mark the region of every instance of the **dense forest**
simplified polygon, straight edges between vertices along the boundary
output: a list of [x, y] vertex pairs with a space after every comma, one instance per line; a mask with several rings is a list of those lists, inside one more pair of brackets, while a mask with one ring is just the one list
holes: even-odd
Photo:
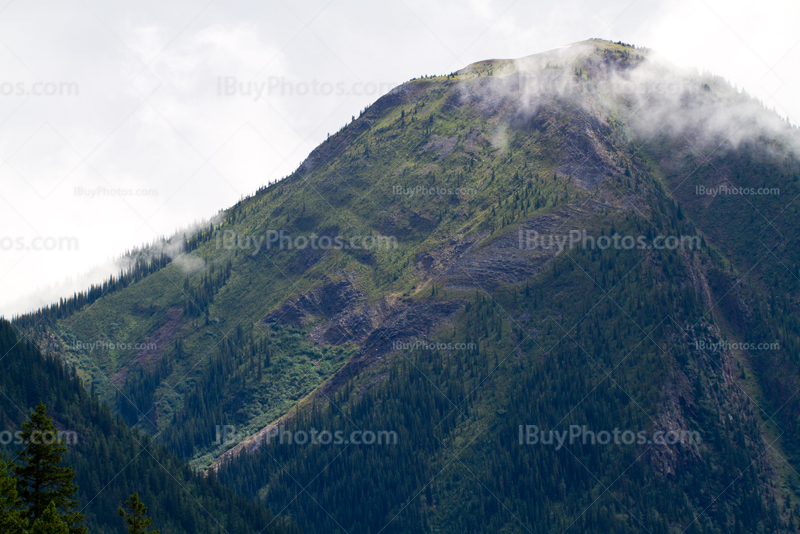
[[[91, 532], [121, 532], [125, 524], [116, 509], [128, 499], [130, 511], [145, 503], [160, 532], [429, 532], [608, 532], [693, 533], [797, 532], [800, 527], [800, 256], [800, 167], [798, 131], [719, 77], [681, 73], [650, 62], [645, 49], [596, 40], [522, 60], [486, 60], [445, 76], [420, 77], [383, 96], [314, 150], [295, 173], [250, 195], [193, 232], [132, 252], [121, 274], [45, 309], [1, 323], [0, 430], [19, 430], [41, 401], [59, 429], [75, 430], [80, 442], [64, 451], [64, 463], [75, 470], [76, 498]], [[391, 238], [391, 248], [252, 247], [278, 231], [301, 238]], [[282, 436], [392, 436], [383, 442], [284, 442]], [[699, 195], [697, 191], [728, 184], [779, 193], [746, 197]], [[728, 139], [730, 117], [741, 120], [741, 137]], [[594, 439], [603, 432], [636, 440], [607, 442]], [[666, 82], [682, 89], [678, 96], [660, 89]], [[20, 452], [10, 445], [2, 449], [7, 460]], [[563, 442], [577, 428], [582, 439]], [[677, 246], [653, 246], [667, 238]]]
[[[40, 402], [45, 404], [58, 429], [77, 433], [77, 442], [67, 445], [63, 462], [75, 471], [76, 498], [90, 533], [125, 533], [124, 523], [117, 511], [131, 494], [137, 493], [142, 501], [149, 504], [153, 523], [163, 533], [224, 532], [299, 532], [296, 528], [273, 516], [263, 507], [233, 494], [214, 480], [198, 474], [147, 435], [132, 430], [103, 402], [84, 388], [74, 371], [55, 358], [42, 355], [36, 347], [16, 335], [9, 322], [0, 319], [0, 349], [3, 371], [0, 375], [0, 432], [18, 432]], [[21, 450], [21, 445], [12, 440], [0, 446], [4, 458], [13, 462]]]
[[[742, 394], [726, 385], [724, 355], [719, 351], [699, 350], [697, 341], [718, 342], [719, 330], [712, 320], [702, 320], [707, 308], [692, 286], [688, 264], [706, 261], [710, 270], [718, 269], [704, 249], [687, 254], [662, 250], [643, 263], [640, 252], [613, 250], [575, 250], [535, 279], [490, 295], [476, 290], [453, 329], [439, 341], [476, 349], [449, 351], [409, 351], [375, 374], [388, 377], [364, 393], [366, 378], [357, 379], [328, 400], [323, 398], [301, 408], [284, 423], [292, 432], [323, 428], [348, 435], [354, 430], [389, 430], [399, 433], [397, 445], [286, 445], [275, 438], [260, 451], [221, 465], [217, 478], [240, 493], [288, 506], [292, 516], [308, 532], [348, 531], [369, 532], [477, 531], [489, 529], [544, 533], [564, 530], [573, 525], [579, 532], [671, 532], [676, 527], [687, 532], [759, 532], [794, 531], [798, 518], [787, 521], [767, 480], [771, 474], [762, 461], [758, 418], [746, 408]], [[634, 429], [652, 436], [665, 424], [655, 419], [666, 375], [686, 382], [676, 408], [698, 437], [695, 443], [678, 443], [679, 457], [662, 444], [602, 446], [581, 442], [559, 448], [527, 445], [518, 441], [519, 425], [531, 422], [544, 429], [568, 430], [573, 424], [590, 429]], [[635, 217], [616, 221], [604, 234], [645, 232], [649, 222]], [[679, 232], [689, 224], [678, 215], [676, 206], [664, 205], [663, 232]], [[302, 492], [291, 484], [291, 473], [319, 473]], [[729, 411], [737, 413], [734, 425], [726, 425], [714, 414]], [[566, 332], [559, 324], [577, 325]], [[628, 319], [635, 315], [640, 331]]]

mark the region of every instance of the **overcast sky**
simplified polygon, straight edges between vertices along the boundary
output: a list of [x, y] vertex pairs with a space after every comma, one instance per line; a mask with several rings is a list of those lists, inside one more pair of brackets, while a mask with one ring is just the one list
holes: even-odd
[[800, 3], [793, 1], [732, 2], [728, 0], [618, 1], [568, 0], [564, 2], [513, 0], [363, 2], [348, 0], [292, 1], [157, 1], [113, 2], [90, 0], [9, 0], [0, 10], [0, 314], [9, 316], [49, 302], [108, 276], [113, 259], [128, 249], [217, 213], [267, 182], [289, 175], [315, 146], [390, 88], [419, 75], [448, 73], [482, 59], [522, 57], [595, 36], [652, 48], [679, 64], [710, 70], [747, 90], [795, 124], [800, 123]]

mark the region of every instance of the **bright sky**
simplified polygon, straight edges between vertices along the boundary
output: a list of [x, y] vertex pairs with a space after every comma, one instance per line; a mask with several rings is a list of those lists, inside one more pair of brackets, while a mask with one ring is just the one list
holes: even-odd
[[711, 71], [742, 87], [800, 125], [800, 2], [790, 1], [675, 0], [612, 0], [599, 7], [593, 0], [481, 0], [364, 2], [347, 0], [275, 1], [210, 0], [169, 2], [142, 0], [134, 2], [9, 0], [0, 7], [0, 314], [10, 316], [66, 296], [112, 273], [111, 260], [131, 248], [217, 213], [267, 182], [289, 175], [316, 145], [390, 88], [415, 76], [447, 73], [482, 59], [521, 57], [597, 36], [655, 49], [677, 63]]

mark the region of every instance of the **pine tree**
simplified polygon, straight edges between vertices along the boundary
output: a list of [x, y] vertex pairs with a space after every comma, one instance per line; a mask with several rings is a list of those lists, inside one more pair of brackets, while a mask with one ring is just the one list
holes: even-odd
[[70, 527], [61, 518], [54, 502], [51, 502], [45, 509], [41, 517], [35, 520], [31, 528], [26, 534], [70, 534]]
[[147, 512], [147, 508], [139, 499], [138, 493], [133, 493], [125, 503], [125, 509], [119, 507], [119, 514], [124, 518], [127, 525], [128, 532], [131, 534], [160, 534], [160, 530], [155, 530], [146, 532], [146, 529], [150, 526], [152, 519], [146, 517]]
[[27, 526], [27, 521], [23, 518], [19, 509], [21, 502], [18, 496], [15, 479], [8, 474], [8, 464], [0, 458], [0, 532], [12, 534], [17, 534], [22, 533]]
[[67, 525], [69, 534], [86, 534], [86, 528], [83, 524], [84, 515], [74, 512], [78, 502], [72, 498], [78, 489], [72, 481], [76, 472], [71, 468], [61, 466], [63, 454], [66, 450], [66, 446], [59, 442], [57, 430], [51, 418], [47, 416], [46, 406], [40, 402], [29, 419], [22, 426], [22, 438], [26, 446], [20, 455], [21, 464], [12, 466], [17, 479], [19, 496], [26, 507], [24, 517], [33, 525], [39, 520], [54, 522], [45, 518], [45, 513], [52, 504], [59, 518]]

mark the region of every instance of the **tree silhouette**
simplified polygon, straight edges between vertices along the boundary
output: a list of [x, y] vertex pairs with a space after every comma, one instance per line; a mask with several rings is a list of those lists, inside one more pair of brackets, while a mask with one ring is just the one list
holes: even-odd
[[86, 527], [82, 525], [84, 516], [75, 512], [77, 501], [72, 499], [78, 487], [72, 482], [75, 474], [72, 468], [61, 466], [63, 454], [67, 447], [59, 441], [57, 430], [52, 420], [47, 414], [45, 405], [40, 402], [27, 422], [23, 423], [21, 436], [25, 446], [19, 457], [22, 463], [12, 466], [17, 479], [19, 496], [26, 507], [24, 516], [32, 526], [39, 520], [54, 523], [54, 519], [45, 517], [46, 513], [52, 515], [48, 510], [52, 505], [56, 514], [66, 525], [68, 534], [86, 534]]
[[155, 530], [147, 532], [146, 529], [150, 526], [152, 519], [147, 517], [147, 508], [139, 499], [138, 493], [133, 493], [125, 503], [125, 508], [119, 507], [119, 514], [124, 518], [127, 525], [128, 532], [131, 534], [160, 534], [160, 530]]
[[0, 458], [0, 532], [12, 534], [17, 534], [22, 533], [27, 525], [27, 521], [23, 518], [19, 508], [21, 504], [16, 487], [16, 480], [8, 474], [8, 464]]
[[51, 502], [45, 509], [41, 517], [35, 520], [31, 528], [26, 534], [68, 534], [70, 529], [66, 522], [63, 521], [57, 510], [54, 502]]

